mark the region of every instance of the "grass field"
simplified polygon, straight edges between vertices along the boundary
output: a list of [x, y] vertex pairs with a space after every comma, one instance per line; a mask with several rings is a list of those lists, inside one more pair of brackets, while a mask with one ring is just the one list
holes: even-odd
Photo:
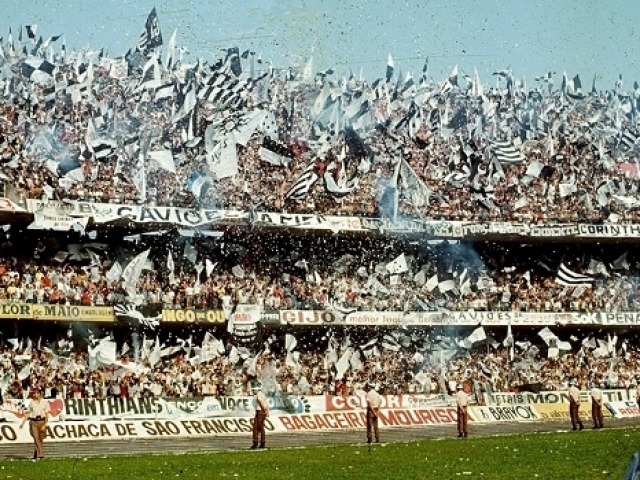
[[178, 455], [151, 455], [47, 459], [36, 462], [25, 460], [4, 461], [0, 465], [0, 479], [49, 479], [166, 479], [170, 478], [319, 479], [437, 479], [482, 478], [495, 480], [535, 478], [542, 479], [598, 479], [603, 478], [622, 479], [631, 455], [640, 448], [640, 428], [590, 431], [534, 434], [528, 435], [436, 440], [425, 440], [414, 442], [373, 445], [370, 451], [367, 445], [338, 445], [292, 449], [279, 449], [260, 451], [203, 452]]

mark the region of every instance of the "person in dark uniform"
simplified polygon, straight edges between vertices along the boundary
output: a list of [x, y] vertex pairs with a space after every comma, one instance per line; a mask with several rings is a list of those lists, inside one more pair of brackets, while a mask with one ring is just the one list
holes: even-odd
[[34, 448], [33, 459], [40, 459], [44, 458], [43, 447], [43, 442], [46, 435], [46, 429], [49, 418], [49, 403], [43, 399], [42, 391], [39, 388], [34, 391], [34, 397], [30, 402], [24, 417], [20, 426], [21, 429], [27, 421], [29, 422], [30, 432], [34, 442]]
[[265, 423], [266, 419], [269, 415], [269, 410], [268, 401], [261, 389], [260, 385], [256, 384], [251, 388], [254, 393], [255, 405], [255, 414], [253, 426], [253, 443], [250, 449], [265, 448], [266, 436]]

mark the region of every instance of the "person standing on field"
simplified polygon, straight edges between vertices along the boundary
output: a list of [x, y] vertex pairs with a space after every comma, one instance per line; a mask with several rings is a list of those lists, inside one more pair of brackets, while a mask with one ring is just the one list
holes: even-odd
[[602, 408], [603, 400], [603, 395], [601, 390], [595, 382], [590, 391], [591, 398], [592, 404], [592, 419], [594, 424], [593, 429], [599, 429], [603, 428], [603, 412]]
[[253, 443], [251, 449], [265, 448], [266, 436], [265, 423], [266, 419], [269, 415], [269, 407], [267, 398], [262, 391], [261, 386], [256, 384], [251, 388], [254, 394], [255, 404], [255, 414], [253, 426]]
[[580, 417], [580, 406], [581, 402], [580, 395], [580, 391], [577, 387], [575, 380], [571, 380], [569, 386], [570, 384], [568, 391], [570, 403], [570, 417], [572, 425], [572, 430], [575, 431], [578, 429], [583, 430], [584, 426]]
[[468, 410], [469, 398], [466, 392], [464, 392], [462, 384], [457, 384], [457, 391], [455, 395], [457, 408], [457, 420], [458, 438], [466, 438], [468, 435]]
[[42, 390], [37, 388], [34, 393], [34, 397], [30, 402], [24, 417], [20, 426], [21, 429], [27, 421], [29, 421], [30, 433], [34, 442], [34, 448], [33, 459], [40, 459], [44, 458], [43, 447], [43, 442], [46, 435], [46, 429], [49, 418], [49, 402], [43, 399]]
[[365, 389], [367, 393], [365, 398], [366, 400], [366, 407], [367, 411], [366, 415], [367, 439], [368, 444], [372, 443], [372, 438], [375, 437], [375, 442], [379, 444], [379, 434], [378, 417], [380, 408], [382, 403], [382, 399], [379, 393], [375, 389], [376, 385], [373, 379], [366, 384]]

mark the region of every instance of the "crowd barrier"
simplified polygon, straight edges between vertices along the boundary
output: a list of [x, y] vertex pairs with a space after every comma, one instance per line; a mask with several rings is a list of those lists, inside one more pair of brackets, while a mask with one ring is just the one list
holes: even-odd
[[[47, 430], [48, 441], [77, 441], [111, 439], [158, 438], [200, 436], [251, 435], [255, 398], [245, 396], [227, 397], [127, 399], [123, 398], [95, 399], [50, 399], [50, 420]], [[268, 397], [271, 413], [266, 426], [268, 433], [335, 431], [366, 428], [365, 396], [320, 396], [282, 395]], [[488, 404], [469, 406], [470, 422], [489, 423], [555, 420], [569, 421], [568, 395], [564, 392], [547, 391], [538, 393], [496, 394], [486, 396]], [[405, 395], [383, 395], [383, 402], [379, 418], [381, 428], [406, 428], [448, 424], [453, 425], [458, 421], [453, 397], [447, 395], [409, 394]], [[5, 401], [0, 410], [0, 443], [31, 443], [28, 428], [18, 428], [29, 400], [9, 400]], [[619, 390], [604, 390], [603, 395], [606, 407], [603, 411], [605, 418], [640, 417], [640, 410], [635, 400], [635, 391]], [[581, 417], [585, 422], [591, 418], [590, 395], [581, 391], [582, 399]]]

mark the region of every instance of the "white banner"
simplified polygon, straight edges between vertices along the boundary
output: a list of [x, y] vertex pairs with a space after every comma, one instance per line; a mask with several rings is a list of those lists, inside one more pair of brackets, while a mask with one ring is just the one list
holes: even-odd
[[[46, 442], [64, 442], [96, 440], [145, 438], [150, 439], [158, 438], [203, 437], [237, 435], [250, 436], [252, 431], [252, 419], [244, 417], [223, 417], [208, 419], [156, 420], [141, 420], [123, 421], [119, 420], [97, 421], [50, 422], [46, 429]], [[13, 443], [29, 443], [33, 441], [29, 433], [28, 424], [19, 429], [19, 424], [0, 424], [0, 444]], [[268, 432], [283, 431], [283, 427], [271, 418], [267, 418], [265, 425]]]
[[[366, 410], [361, 410], [337, 411], [313, 414], [291, 415], [274, 417], [273, 421], [277, 431], [283, 429], [287, 432], [316, 431], [325, 431], [349, 429], [366, 429]], [[427, 408], [403, 409], [393, 409], [381, 410], [378, 417], [380, 428], [393, 427], [408, 427], [447, 424], [453, 424], [457, 422], [456, 407], [425, 407]]]
[[260, 321], [261, 317], [261, 309], [259, 305], [241, 304], [236, 306], [235, 312], [231, 314], [231, 318], [234, 324], [254, 324]]
[[454, 312], [450, 311], [411, 312], [393, 311], [358, 311], [347, 314], [340, 314], [333, 310], [282, 310], [278, 312], [281, 325], [316, 326], [329, 326], [333, 325], [346, 326], [439, 326], [447, 325], [466, 326], [546, 326], [569, 325], [614, 325], [625, 326], [640, 325], [640, 312], [598, 313], [565, 312], [463, 311]]
[[[502, 393], [486, 394], [485, 397], [488, 404], [493, 405], [513, 405], [542, 404], [569, 403], [569, 396], [567, 391], [543, 391], [538, 393]], [[612, 389], [608, 390], [602, 390], [604, 403], [620, 401], [625, 401], [635, 399], [635, 390]], [[589, 403], [591, 399], [589, 391], [580, 391], [581, 403]]]
[[469, 407], [476, 421], [484, 423], [487, 422], [502, 422], [525, 421], [540, 420], [540, 415], [532, 405], [514, 405], [510, 406], [477, 407]]
[[[406, 394], [402, 395], [381, 395], [381, 409], [411, 408], [430, 407], [437, 406], [442, 407], [455, 405], [455, 399], [449, 395], [433, 394]], [[359, 410], [366, 409], [366, 399], [365, 395], [336, 396], [330, 395], [324, 396], [325, 402], [325, 411]]]
[[[220, 397], [154, 398], [64, 399], [48, 399], [50, 418], [53, 422], [69, 420], [76, 421], [86, 420], [97, 421], [117, 418], [130, 420], [157, 419], [204, 418], [226, 416], [253, 416], [255, 409], [255, 401], [253, 396], [226, 396]], [[273, 414], [296, 414], [325, 411], [325, 396], [278, 395], [280, 396], [267, 396], [270, 409]], [[0, 419], [9, 422], [20, 422], [30, 401], [7, 399], [0, 407]]]
[[436, 326], [445, 325], [474, 326], [481, 325], [485, 326], [530, 325], [535, 326], [597, 323], [599, 318], [592, 315], [585, 315], [573, 312], [559, 313], [479, 311], [444, 312], [440, 311], [426, 312], [378, 311], [359, 311], [340, 316], [334, 311], [284, 310], [279, 312], [282, 325], [303, 325], [307, 326], [316, 325], [330, 325], [413, 326]]
[[103, 223], [124, 219], [139, 223], [167, 223], [185, 226], [195, 226], [218, 223], [222, 224], [242, 222], [248, 222], [248, 212], [229, 210], [188, 209], [177, 207], [148, 207], [128, 205], [100, 203], [44, 201], [29, 199], [27, 203], [28, 211], [32, 213], [40, 211], [47, 215], [63, 215], [72, 217], [91, 218], [97, 223]]
[[[290, 214], [270, 212], [256, 212], [252, 219], [254, 225], [262, 227], [297, 228], [313, 230], [365, 232], [370, 231], [385, 231], [399, 233], [421, 233], [434, 238], [462, 238], [513, 239], [540, 238], [598, 238], [633, 239], [640, 238], [640, 225], [598, 224], [568, 224], [562, 223], [536, 224], [512, 222], [484, 222], [444, 221], [413, 219], [397, 220], [339, 216], [330, 216], [307, 214]], [[209, 223], [230, 224], [241, 222], [249, 224], [249, 212], [230, 210], [189, 209], [174, 207], [148, 207], [103, 203], [92, 203], [80, 201], [61, 202], [52, 200], [46, 201], [27, 199], [27, 212], [33, 213], [40, 211], [49, 215], [64, 215], [93, 218], [97, 224], [122, 219], [128, 219], [140, 223], [151, 222], [195, 226]]]
[[616, 418], [631, 417], [635, 417], [640, 416], [640, 409], [636, 401], [629, 401], [625, 402], [610, 402], [606, 403], [607, 407]]

